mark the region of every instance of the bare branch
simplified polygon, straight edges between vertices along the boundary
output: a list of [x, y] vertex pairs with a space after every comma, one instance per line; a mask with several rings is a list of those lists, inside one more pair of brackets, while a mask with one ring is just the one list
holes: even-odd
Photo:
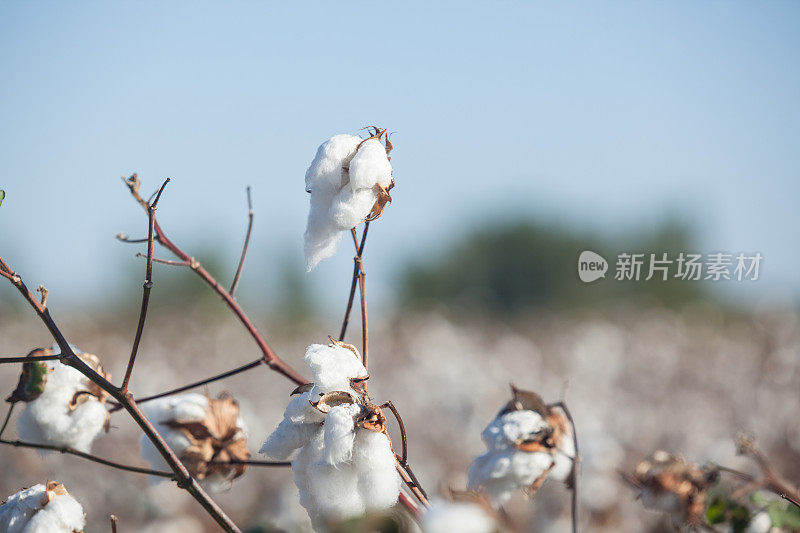
[[58, 360], [62, 356], [58, 355], [53, 355], [49, 356], [37, 356], [9, 357], [4, 357], [0, 358], [0, 364], [5, 363], [23, 363], [37, 361]]
[[241, 255], [235, 275], [230, 289], [229, 294], [233, 296], [237, 288], [242, 271], [251, 235], [253, 225], [254, 213], [251, 197], [251, 190], [250, 186], [247, 186], [248, 216], [248, 224], [244, 243]]
[[[192, 266], [190, 261], [178, 261], [168, 260], [157, 258], [152, 258], [151, 260], [152, 262], [174, 266], [188, 267]], [[137, 253], [135, 257], [143, 258], [147, 259], [147, 255], [141, 253]]]
[[572, 494], [571, 503], [571, 511], [572, 529], [573, 533], [577, 533], [578, 529], [578, 486], [579, 470], [581, 459], [578, 444], [577, 430], [571, 414], [565, 402], [559, 401], [548, 405], [548, 408], [554, 407], [558, 407], [562, 409], [569, 422], [572, 427], [573, 440], [575, 451], [575, 456], [573, 460], [573, 466], [571, 480], [571, 489]]
[[2, 425], [2, 427], [0, 427], [0, 438], [2, 438], [3, 433], [4, 433], [7, 426], [12, 415], [16, 403], [11, 403], [7, 412], [6, 416]]
[[64, 447], [13, 440], [0, 439], [0, 444], [11, 445], [9, 446], [30, 448], [42, 450], [56, 451], [65, 454], [74, 455], [84, 459], [117, 469], [132, 472], [167, 478], [175, 480], [176, 477], [174, 473], [160, 471], [123, 464], [104, 459], [91, 454], [79, 451], [69, 447]]
[[[263, 358], [269, 368], [299, 385], [309, 382], [290, 366], [276, 355], [245, 312], [236, 301], [201, 264], [187, 254], [170, 240], [164, 233], [157, 220], [154, 220], [156, 236], [156, 241], [182, 260], [190, 262], [190, 266], [195, 273], [220, 296], [229, 308], [236, 316], [254, 340], [263, 354]], [[135, 200], [147, 211], [149, 206], [141, 197], [138, 191], [140, 183], [135, 174], [127, 179], [123, 178], [123, 181], [129, 189]]]
[[364, 250], [365, 242], [369, 226], [368, 220], [365, 224], [360, 245], [358, 244], [356, 228], [351, 229], [351, 234], [353, 237], [356, 250], [356, 255], [354, 258], [354, 267], [348, 301], [339, 338], [339, 342], [344, 340], [349, 321], [350, 314], [354, 300], [354, 297], [360, 271], [359, 266], [359, 262]]
[[118, 520], [116, 516], [112, 514], [109, 518], [110, 518], [111, 527], [112, 533], [117, 533], [117, 520]]
[[[254, 368], [264, 363], [262, 357], [256, 360], [221, 374], [196, 382], [180, 387], [154, 395], [135, 400], [139, 404], [164, 397], [182, 392], [217, 381]], [[117, 404], [109, 410], [115, 412], [123, 408], [120, 404]]]
[[127, 390], [137, 354], [142, 335], [149, 302], [149, 296], [153, 285], [152, 280], [153, 249], [154, 243], [155, 215], [157, 204], [165, 187], [171, 178], [167, 178], [159, 189], [153, 202], [148, 207], [148, 214], [149, 220], [146, 271], [145, 281], [143, 285], [143, 293], [139, 319], [136, 333], [128, 364], [121, 388], [124, 394]]
[[402, 455], [400, 460], [404, 467], [407, 463], [407, 441], [405, 429], [404, 424], [401, 417], [399, 413], [391, 401], [386, 401], [380, 408], [388, 408], [392, 412], [396, 419], [398, 423], [401, 435], [402, 449]]

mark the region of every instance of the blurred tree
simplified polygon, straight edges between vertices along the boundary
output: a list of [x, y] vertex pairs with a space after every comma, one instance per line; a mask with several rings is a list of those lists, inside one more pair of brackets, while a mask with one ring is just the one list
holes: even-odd
[[[665, 282], [658, 275], [647, 282], [650, 254], [668, 252], [668, 258], [674, 260], [678, 252], [693, 252], [689, 229], [677, 223], [666, 223], [651, 233], [619, 238], [609, 242], [590, 235], [582, 235], [559, 228], [522, 222], [514, 224], [489, 226], [472, 234], [431, 262], [412, 264], [402, 275], [400, 300], [406, 307], [427, 307], [440, 304], [462, 311], [480, 311], [510, 314], [541, 307], [558, 308], [597, 307], [620, 299], [635, 300], [639, 303], [679, 306], [692, 300], [709, 298], [702, 281], [674, 280], [675, 264], [671, 265], [669, 278]], [[583, 250], [592, 250], [603, 256], [609, 263], [605, 279], [583, 284], [577, 276], [578, 257]], [[640, 281], [614, 281], [617, 253], [645, 253]]]

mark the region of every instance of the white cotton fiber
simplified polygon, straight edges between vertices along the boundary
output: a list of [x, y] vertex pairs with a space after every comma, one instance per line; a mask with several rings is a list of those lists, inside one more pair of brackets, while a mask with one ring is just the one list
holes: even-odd
[[330, 465], [335, 466], [351, 460], [353, 453], [353, 445], [355, 437], [355, 417], [363, 410], [359, 404], [344, 404], [333, 407], [325, 417], [324, 430], [324, 443], [323, 460]]
[[355, 393], [351, 387], [350, 378], [365, 378], [368, 374], [361, 361], [354, 352], [344, 347], [318, 344], [313, 344], [307, 348], [304, 360], [312, 372], [316, 391], [323, 394], [334, 391], [343, 391]]
[[388, 437], [382, 433], [362, 429], [357, 432], [354, 448], [354, 462], [357, 466], [358, 472], [358, 488], [367, 511], [378, 511], [388, 509], [396, 503], [400, 490], [402, 482], [396, 468], [396, 460]]
[[495, 520], [490, 516], [479, 506], [473, 503], [465, 502], [448, 502], [439, 500], [433, 503], [430, 508], [426, 511], [421, 525], [423, 533], [491, 533], [498, 530]]
[[317, 424], [297, 423], [292, 422], [291, 419], [284, 419], [270, 435], [259, 451], [259, 453], [266, 455], [275, 460], [284, 461], [296, 450], [308, 443], [319, 427]]
[[76, 369], [57, 361], [45, 361], [50, 370], [43, 393], [34, 400], [27, 403], [17, 420], [17, 426], [20, 437], [26, 441], [63, 447], [68, 447], [88, 453], [95, 438], [104, 430], [108, 417], [107, 408], [95, 396], [87, 394], [82, 396], [83, 401], [73, 409], [69, 407], [77, 392], [89, 390], [90, 381]]
[[528, 410], [516, 410], [495, 418], [484, 430], [481, 435], [482, 439], [489, 449], [505, 449], [514, 446], [515, 442], [522, 438], [530, 437], [546, 429], [547, 425], [543, 418], [538, 413]]
[[304, 241], [307, 269], [312, 270], [318, 263], [334, 254], [342, 237], [341, 232], [352, 229], [365, 220], [378, 198], [373, 188], [377, 184], [387, 188], [392, 180], [392, 169], [384, 147], [378, 139], [363, 141], [358, 137], [350, 135], [336, 135], [319, 147], [314, 159], [306, 172], [305, 179], [306, 191], [310, 193], [310, 206]]
[[353, 191], [360, 189], [370, 189], [377, 184], [387, 188], [392, 181], [392, 168], [384, 146], [376, 139], [371, 139], [364, 142], [350, 162], [349, 176], [350, 180], [349, 185]]
[[23, 490], [11, 496], [7, 500], [0, 508], [0, 531], [7, 533], [71, 533], [84, 530], [85, 518], [81, 505], [69, 495], [63, 494], [47, 494], [45, 485], [39, 484], [27, 489]]
[[377, 194], [371, 189], [361, 189], [354, 191], [349, 188], [343, 188], [334, 198], [331, 207], [331, 217], [336, 227], [339, 232], [347, 230], [356, 226], [366, 219], [373, 207], [377, 199]]
[[[178, 419], [182, 421], [202, 421], [205, 417], [208, 401], [206, 396], [196, 393], [188, 393], [182, 395], [165, 397], [142, 404], [141, 407], [145, 414], [165, 441], [178, 457], [191, 445], [190, 441], [182, 432], [166, 426], [165, 422]], [[154, 470], [168, 470], [169, 466], [147, 436], [143, 434], [140, 440], [142, 458], [149, 463]], [[150, 480], [154, 483], [162, 482], [164, 478], [151, 476]]]
[[343, 167], [349, 163], [362, 139], [357, 136], [346, 134], [340, 134], [331, 138], [319, 146], [315, 157], [305, 174], [306, 192], [312, 192], [317, 188], [325, 189], [329, 191], [338, 190], [347, 182], [343, 177]]

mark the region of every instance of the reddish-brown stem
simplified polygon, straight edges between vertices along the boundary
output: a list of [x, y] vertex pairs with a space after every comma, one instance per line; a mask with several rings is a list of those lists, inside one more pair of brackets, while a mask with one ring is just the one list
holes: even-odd
[[338, 341], [343, 341], [349, 324], [350, 315], [354, 300], [355, 292], [359, 277], [359, 262], [364, 250], [365, 242], [369, 226], [368, 220], [365, 224], [361, 239], [360, 245], [358, 244], [356, 228], [351, 229], [351, 234], [353, 238], [356, 251], [356, 255], [354, 258], [354, 266], [351, 284], [348, 301]]
[[412, 515], [415, 519], [419, 520], [421, 516], [420, 510], [418, 508], [402, 491], [399, 495], [399, 501]]
[[380, 408], [388, 408], [392, 412], [396, 419], [398, 423], [399, 429], [401, 434], [402, 454], [400, 460], [403, 465], [406, 465], [407, 461], [407, 439], [404, 424], [402, 419], [397, 410], [391, 401], [386, 401]]
[[[189, 261], [178, 261], [168, 260], [157, 258], [153, 258], [150, 260], [154, 263], [166, 264], [167, 265], [185, 267], [191, 266]], [[147, 258], [147, 255], [139, 253], [137, 253], [135, 257]]]
[[[264, 362], [274, 371], [279, 373], [299, 385], [309, 382], [275, 354], [248, 316], [231, 295], [215, 279], [202, 265], [183, 251], [168, 238], [161, 228], [156, 219], [154, 223], [156, 233], [155, 240], [183, 261], [189, 262], [191, 269], [220, 296], [229, 308], [239, 320], [257, 344], [263, 355]], [[147, 204], [138, 193], [139, 182], [135, 175], [128, 179], [123, 179], [135, 199], [147, 210]]]
[[55, 360], [60, 359], [60, 355], [52, 355], [50, 356], [41, 356], [19, 357], [6, 357], [0, 358], [0, 364], [5, 363], [24, 363], [36, 361], [40, 361]]
[[[157, 394], [135, 400], [139, 404], [182, 392], [220, 380], [254, 368], [264, 363], [263, 359], [261, 358], [226, 372], [213, 376], [209, 378]], [[116, 412], [123, 407], [116, 403], [110, 410], [110, 412]]]
[[0, 257], [0, 274], [9, 279], [35, 311], [51, 334], [61, 350], [60, 362], [76, 369], [106, 392], [126, 409], [134, 421], [141, 429], [167, 463], [174, 474], [179, 487], [190, 493], [194, 498], [225, 531], [231, 533], [241, 533], [239, 529], [231, 520], [205, 492], [191, 475], [172, 450], [166, 443], [149, 420], [144, 415], [134, 401], [132, 395], [124, 393], [79, 358], [74, 352], [51, 316], [49, 310], [43, 307], [32, 294], [19, 276]]
[[364, 368], [368, 370], [369, 357], [368, 348], [368, 320], [366, 294], [366, 289], [365, 280], [366, 274], [363, 268], [363, 261], [360, 257], [358, 261], [359, 275], [359, 288], [361, 308], [362, 330], [362, 356]]
[[578, 483], [580, 462], [581, 460], [579, 452], [577, 432], [575, 424], [570, 412], [565, 402], [559, 401], [548, 405], [548, 408], [554, 407], [558, 407], [562, 409], [572, 428], [573, 440], [575, 451], [575, 456], [573, 460], [572, 481], [571, 513], [572, 527], [572, 532], [577, 533], [578, 529]]
[[117, 520], [118, 520], [116, 516], [112, 514], [109, 518], [110, 518], [111, 527], [112, 533], [117, 533]]
[[232, 282], [229, 294], [233, 297], [239, 282], [250, 240], [253, 225], [254, 213], [251, 197], [251, 189], [249, 185], [246, 190], [247, 194], [248, 208], [248, 224], [244, 243], [241, 255], [234, 278]]
[[90, 461], [121, 470], [166, 478], [175, 479], [175, 474], [168, 472], [160, 471], [118, 463], [108, 460], [68, 447], [62, 447], [14, 440], [0, 439], [0, 444], [10, 445], [16, 447], [22, 447], [43, 450], [55, 451], [64, 454], [74, 455]]
[[127, 392], [128, 386], [137, 354], [142, 335], [149, 303], [149, 297], [153, 285], [152, 280], [152, 268], [153, 258], [155, 213], [158, 202], [165, 187], [170, 180], [168, 177], [161, 186], [157, 193], [154, 202], [148, 205], [148, 234], [145, 283], [143, 285], [143, 292], [137, 329], [129, 360], [121, 388], [122, 393]]

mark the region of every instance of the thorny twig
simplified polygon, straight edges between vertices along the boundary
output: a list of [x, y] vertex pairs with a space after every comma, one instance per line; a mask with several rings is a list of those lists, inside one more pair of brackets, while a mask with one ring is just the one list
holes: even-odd
[[249, 185], [246, 190], [247, 194], [248, 208], [248, 224], [244, 243], [241, 256], [238, 265], [236, 272], [229, 291], [230, 296], [234, 296], [242, 271], [251, 235], [253, 225], [254, 213], [251, 197], [251, 189]]
[[145, 281], [143, 285], [143, 293], [139, 319], [137, 329], [128, 364], [121, 388], [122, 393], [126, 393], [137, 354], [143, 330], [149, 303], [149, 296], [153, 285], [152, 280], [152, 273], [154, 234], [155, 213], [158, 202], [165, 187], [170, 180], [168, 177], [161, 186], [152, 204], [148, 204], [148, 216], [149, 222], [148, 226], [147, 257]]

